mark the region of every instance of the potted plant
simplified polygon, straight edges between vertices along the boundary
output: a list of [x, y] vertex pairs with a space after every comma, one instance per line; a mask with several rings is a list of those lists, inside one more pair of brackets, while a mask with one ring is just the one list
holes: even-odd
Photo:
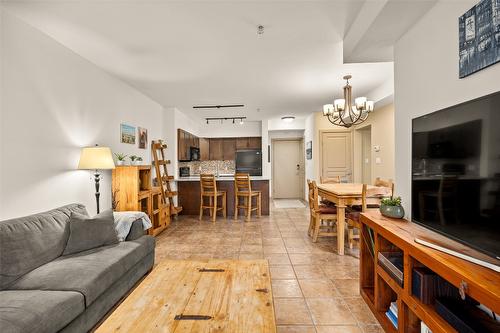
[[116, 165], [120, 166], [125, 164], [125, 162], [127, 155], [122, 153], [114, 153], [116, 160]]
[[142, 160], [142, 158], [138, 156], [134, 155], [132, 155], [129, 157], [131, 161], [131, 165], [140, 165], [140, 163]]
[[401, 197], [394, 197], [396, 198], [390, 197], [392, 198], [388, 198], [381, 200], [381, 204], [380, 209], [381, 214], [387, 217], [400, 219], [404, 217], [405, 214], [404, 209], [401, 204]]

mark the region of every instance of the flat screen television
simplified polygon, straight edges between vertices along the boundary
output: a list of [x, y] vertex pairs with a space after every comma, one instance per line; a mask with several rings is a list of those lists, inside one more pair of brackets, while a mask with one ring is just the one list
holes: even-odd
[[412, 217], [413, 221], [467, 245], [500, 260], [500, 91], [477, 99], [413, 119], [412, 124]]

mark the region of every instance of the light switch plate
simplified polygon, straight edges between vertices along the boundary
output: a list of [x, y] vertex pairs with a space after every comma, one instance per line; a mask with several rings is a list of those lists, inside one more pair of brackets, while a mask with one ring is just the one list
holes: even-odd
[[376, 157], [375, 162], [377, 164], [381, 164], [382, 162], [381, 158], [380, 157]]

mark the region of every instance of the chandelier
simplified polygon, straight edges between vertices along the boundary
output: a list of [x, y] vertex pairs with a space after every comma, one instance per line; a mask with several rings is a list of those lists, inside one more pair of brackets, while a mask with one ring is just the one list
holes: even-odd
[[352, 91], [352, 87], [349, 83], [349, 81], [352, 77], [351, 75], [347, 75], [342, 78], [346, 80], [346, 84], [343, 88], [344, 99], [335, 99], [333, 104], [325, 104], [323, 107], [323, 116], [326, 116], [332, 124], [348, 128], [354, 125], [360, 124], [366, 120], [368, 116], [374, 109], [374, 101], [368, 101], [366, 97], [355, 98], [353, 105]]

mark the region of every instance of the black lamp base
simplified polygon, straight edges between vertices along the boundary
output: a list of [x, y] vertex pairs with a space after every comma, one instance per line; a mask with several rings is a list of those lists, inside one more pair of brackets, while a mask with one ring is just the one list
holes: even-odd
[[100, 212], [100, 203], [99, 205], [100, 198], [100, 194], [99, 190], [100, 186], [101, 174], [97, 171], [99, 170], [95, 170], [94, 176], [95, 186], [95, 190], [96, 190], [95, 194], [96, 200], [97, 214], [101, 213]]

